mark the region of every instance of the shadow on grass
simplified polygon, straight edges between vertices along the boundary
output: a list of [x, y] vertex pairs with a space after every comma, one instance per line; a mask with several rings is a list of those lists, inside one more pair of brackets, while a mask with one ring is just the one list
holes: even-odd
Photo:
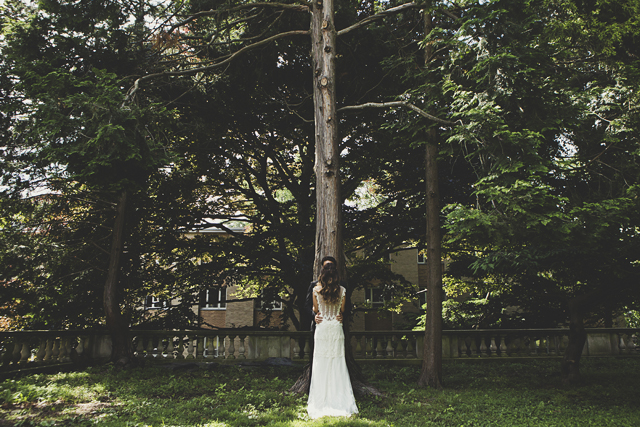
[[559, 378], [559, 360], [487, 361], [471, 362], [455, 361], [444, 364], [445, 390], [440, 391], [415, 387], [420, 367], [365, 365], [363, 370], [372, 383], [387, 394], [388, 398], [358, 398], [359, 415], [349, 419], [328, 417], [309, 421], [306, 411], [306, 397], [297, 397], [286, 392], [299, 376], [299, 369], [269, 368], [250, 370], [232, 367], [178, 371], [152, 366], [121, 371], [105, 366], [79, 372], [34, 375], [0, 383], [0, 426], [98, 425], [103, 426], [266, 426], [449, 426], [571, 426], [596, 425], [636, 426], [640, 417], [638, 384], [640, 380], [640, 359], [586, 359], [583, 364], [584, 382], [574, 387], [564, 386]]

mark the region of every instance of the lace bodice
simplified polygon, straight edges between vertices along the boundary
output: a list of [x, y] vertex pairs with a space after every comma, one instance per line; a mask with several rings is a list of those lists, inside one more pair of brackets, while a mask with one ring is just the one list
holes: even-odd
[[345, 294], [346, 289], [342, 286], [340, 286], [340, 296], [337, 302], [333, 303], [326, 303], [323, 297], [315, 287], [313, 291], [316, 297], [318, 304], [318, 309], [324, 321], [334, 320], [340, 313], [340, 311]]

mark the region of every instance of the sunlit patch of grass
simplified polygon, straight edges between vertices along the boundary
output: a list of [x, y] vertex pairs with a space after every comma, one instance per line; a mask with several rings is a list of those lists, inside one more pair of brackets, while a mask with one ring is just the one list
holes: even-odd
[[636, 426], [640, 417], [640, 393], [636, 386], [640, 377], [640, 359], [609, 359], [585, 359], [582, 368], [584, 379], [580, 385], [570, 387], [563, 385], [559, 377], [559, 360], [484, 361], [474, 362], [451, 361], [444, 364], [445, 389], [441, 391], [419, 388], [416, 384], [420, 367], [367, 364], [362, 367], [369, 380], [386, 394], [385, 398], [360, 398], [357, 402], [361, 413], [351, 418], [325, 418], [310, 421], [306, 412], [306, 397], [297, 397], [286, 392], [299, 375], [301, 369], [273, 368], [248, 369], [232, 366], [176, 372], [161, 367], [151, 366], [123, 371], [107, 366], [95, 367], [82, 372], [51, 375], [32, 375], [0, 383], [0, 419], [7, 425], [187, 426], [231, 427], [272, 426], [290, 427], [307, 426], [357, 427], [418, 426]]

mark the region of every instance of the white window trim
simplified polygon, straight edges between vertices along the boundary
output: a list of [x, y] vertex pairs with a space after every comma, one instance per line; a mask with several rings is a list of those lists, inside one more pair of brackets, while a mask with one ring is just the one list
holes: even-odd
[[382, 290], [380, 288], [372, 287], [369, 287], [365, 288], [365, 300], [372, 305], [370, 306], [373, 307], [384, 307], [386, 303], [386, 301], [383, 296], [382, 301], [374, 301], [374, 296], [373, 294], [374, 290], [378, 290], [378, 289]]
[[[283, 301], [281, 300], [279, 301], [273, 301], [273, 307], [271, 307], [266, 310], [270, 311], [282, 311], [283, 309]], [[259, 310], [264, 310], [265, 308], [264, 300], [262, 296], [262, 294], [259, 298], [260, 303], [260, 307]]]
[[[206, 303], [200, 307], [201, 310], [212, 311], [222, 311], [226, 310], [227, 301], [226, 298], [226, 287], [215, 287], [206, 289], [205, 301], [208, 299], [208, 292], [218, 290], [218, 302], [217, 306], [213, 306], [213, 304]], [[222, 299], [222, 293], [224, 290], [224, 306], [220, 306]]]
[[[158, 297], [154, 296], [149, 296], [145, 297], [145, 310], [157, 310], [164, 309], [168, 308], [168, 303], [164, 300]], [[147, 305], [147, 301], [150, 297], [151, 301], [151, 305]]]

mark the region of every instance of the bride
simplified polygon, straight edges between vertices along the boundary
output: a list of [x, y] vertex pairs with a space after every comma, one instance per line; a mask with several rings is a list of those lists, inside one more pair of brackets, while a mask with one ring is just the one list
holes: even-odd
[[345, 306], [345, 289], [340, 283], [336, 266], [334, 262], [328, 261], [323, 264], [317, 285], [313, 289], [313, 311], [321, 321], [317, 324], [314, 337], [314, 345], [308, 405], [308, 411], [310, 418], [314, 419], [324, 416], [349, 416], [358, 412], [345, 359], [344, 334], [341, 321]]

